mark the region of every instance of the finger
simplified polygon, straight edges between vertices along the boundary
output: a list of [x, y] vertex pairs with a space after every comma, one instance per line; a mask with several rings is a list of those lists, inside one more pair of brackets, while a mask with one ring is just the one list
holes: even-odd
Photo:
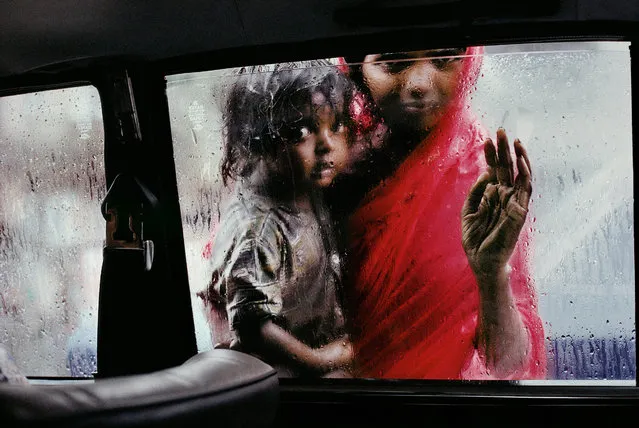
[[514, 234], [514, 238], [515, 242], [525, 222], [527, 215], [528, 211], [514, 199], [510, 199], [506, 207], [507, 221], [504, 222], [502, 226]]
[[519, 139], [516, 139], [514, 143], [515, 152], [517, 156], [522, 156], [524, 159], [530, 175], [532, 175], [532, 170], [529, 158], [527, 152], [527, 151], [524, 146]]
[[494, 251], [500, 252], [505, 259], [509, 259], [513, 252], [524, 224], [526, 214], [524, 210], [515, 203], [509, 202], [507, 209], [508, 216], [497, 224], [490, 235], [486, 240], [493, 243], [494, 247]]
[[498, 157], [497, 178], [500, 184], [508, 186], [513, 186], [514, 175], [513, 164], [507, 137], [504, 129], [500, 128], [497, 132], [497, 151]]
[[515, 200], [524, 210], [528, 210], [529, 202], [532, 192], [531, 173], [529, 167], [529, 162], [525, 162], [527, 157], [525, 151], [517, 139], [515, 142], [515, 152], [517, 156], [517, 164], [518, 174], [514, 186], [515, 191], [513, 197], [514, 195]]
[[462, 216], [464, 217], [469, 214], [475, 213], [477, 210], [481, 201], [484, 196], [484, 193], [488, 184], [492, 182], [494, 178], [494, 173], [487, 171], [482, 174], [471, 188], [463, 206], [462, 211]]
[[490, 138], [485, 140], [484, 145], [484, 152], [487, 164], [490, 168], [495, 169], [498, 167], [498, 163], [497, 154], [494, 144]]
[[484, 155], [487, 163], [491, 181], [496, 183], [497, 181], [496, 171], [498, 166], [498, 162], [497, 153], [495, 146], [492, 140], [489, 138], [484, 141]]
[[[525, 222], [527, 214], [527, 210], [517, 203], [515, 197], [513, 188], [506, 189], [506, 198], [507, 202], [505, 207], [501, 207], [502, 213], [495, 216], [496, 221], [491, 224], [489, 230], [491, 230], [490, 234], [485, 241], [490, 242], [494, 245], [493, 251], [501, 252], [507, 259], [511, 256]], [[500, 190], [504, 190], [503, 186]], [[510, 197], [507, 196], [510, 192]]]
[[231, 347], [231, 341], [222, 341], [224, 342], [219, 342], [215, 344], [213, 348], [216, 349], [230, 349]]
[[516, 202], [520, 205], [526, 210], [528, 209], [529, 202], [532, 192], [532, 187], [529, 173], [526, 165], [522, 158], [517, 158], [517, 166], [520, 171], [515, 181], [514, 188], [514, 192], [513, 196]]
[[499, 221], [500, 217], [500, 211], [499, 213], [502, 198], [501, 193], [506, 192], [512, 192], [515, 190], [496, 184], [489, 184], [484, 194], [484, 198], [482, 200], [478, 209], [479, 212], [483, 211], [487, 213], [484, 217], [485, 225], [485, 230], [489, 231], [494, 229]]
[[466, 252], [477, 250], [486, 237], [494, 227], [495, 222], [499, 217], [495, 212], [495, 207], [499, 205], [498, 185], [490, 181], [486, 186], [480, 202], [475, 211], [463, 216], [462, 219], [462, 245]]

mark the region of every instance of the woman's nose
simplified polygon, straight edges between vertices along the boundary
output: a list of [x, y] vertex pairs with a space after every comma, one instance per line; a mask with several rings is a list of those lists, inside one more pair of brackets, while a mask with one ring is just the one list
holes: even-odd
[[404, 72], [403, 91], [413, 98], [422, 98], [434, 89], [434, 83], [433, 78], [436, 71], [434, 66], [429, 60], [422, 60], [416, 62]]

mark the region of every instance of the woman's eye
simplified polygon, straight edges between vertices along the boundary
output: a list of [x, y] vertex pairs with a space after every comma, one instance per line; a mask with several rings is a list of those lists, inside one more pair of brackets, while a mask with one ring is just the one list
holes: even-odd
[[411, 62], [409, 61], [388, 61], [390, 62], [385, 62], [380, 64], [385, 71], [391, 74], [395, 74], [399, 73], [410, 66]]
[[374, 60], [383, 71], [387, 73], [394, 74], [398, 73], [409, 67], [412, 63], [411, 58], [405, 53], [398, 52], [400, 53], [387, 53], [378, 55], [373, 58]]
[[460, 58], [462, 57], [444, 57], [440, 58], [434, 58], [431, 60], [432, 64], [436, 66], [437, 68], [442, 69], [462, 59]]

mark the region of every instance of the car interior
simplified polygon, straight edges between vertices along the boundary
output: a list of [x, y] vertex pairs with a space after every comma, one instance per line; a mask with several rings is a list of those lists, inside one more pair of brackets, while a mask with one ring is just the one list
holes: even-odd
[[[639, 2], [583, 0], [341, 0], [96, 1], [22, 1], [0, 4], [0, 426], [146, 427], [167, 426], [271, 427], [305, 426], [368, 427], [475, 424], [563, 425], [579, 421], [627, 427], [636, 416], [639, 400], [636, 379], [636, 299], [634, 221], [634, 143], [639, 121]], [[270, 279], [230, 294], [233, 275], [253, 275], [229, 262], [243, 256], [235, 234], [245, 224], [229, 216], [234, 203], [259, 211], [273, 201], [245, 190], [261, 168], [295, 168], [289, 154], [287, 166], [249, 165], [254, 148], [296, 134], [295, 151], [323, 132], [326, 119], [333, 137], [345, 131], [349, 156], [364, 160], [341, 167], [337, 146], [321, 149], [336, 155], [307, 173], [325, 192], [333, 217], [360, 218], [359, 235], [383, 241], [381, 250], [360, 259], [359, 294], [340, 288], [342, 261], [357, 256], [357, 247], [342, 248], [339, 223], [324, 223], [319, 202], [311, 202], [320, 235], [278, 229], [278, 239], [299, 239], [292, 277], [324, 288], [285, 295]], [[510, 308], [518, 311], [528, 345], [522, 356], [506, 355], [506, 362], [529, 361], [525, 370], [503, 375], [480, 357], [484, 337], [474, 331], [487, 312], [443, 298], [466, 270], [481, 286], [459, 291], [465, 302], [485, 299], [467, 240], [465, 219], [476, 194], [466, 191], [483, 170], [467, 163], [476, 134], [496, 140], [480, 147], [480, 166], [498, 174], [486, 188], [503, 184], [496, 158], [512, 157], [510, 184], [517, 193], [527, 185], [523, 216], [505, 263], [516, 297]], [[360, 375], [344, 375], [333, 356], [319, 371], [293, 356], [295, 370], [284, 367], [281, 351], [264, 350], [246, 326], [261, 311], [280, 314], [265, 323], [295, 338], [294, 317], [324, 317], [313, 332], [298, 331], [319, 352], [354, 347], [363, 360]], [[419, 68], [423, 84], [438, 88], [441, 99], [402, 105], [403, 111], [392, 110], [404, 92], [389, 88]], [[282, 129], [260, 123], [246, 148], [234, 149], [228, 141], [261, 115], [290, 117], [291, 107], [304, 127]], [[444, 286], [443, 292], [401, 287], [413, 271], [425, 271]], [[441, 108], [444, 99], [461, 100], [457, 110], [431, 114], [439, 123], [414, 132], [419, 116]], [[396, 193], [403, 198], [389, 216], [364, 223], [366, 203], [378, 211]], [[317, 241], [326, 254], [318, 256], [328, 268], [319, 273], [305, 261]], [[412, 133], [420, 138], [388, 156], [385, 143]], [[469, 349], [475, 359], [457, 363], [454, 347]], [[254, 93], [232, 109], [243, 83]], [[306, 186], [288, 183], [297, 204]], [[312, 100], [284, 99], [290, 87]], [[267, 271], [270, 253], [251, 260]], [[259, 189], [280, 189], [262, 176]], [[419, 147], [436, 147], [418, 163]], [[462, 228], [451, 233], [448, 223], [457, 225], [463, 203]], [[456, 66], [465, 75], [447, 83]], [[394, 297], [403, 301], [396, 308], [383, 305]], [[432, 338], [427, 347], [417, 348], [427, 333]], [[256, 98], [259, 90], [266, 91], [267, 104]], [[244, 305], [256, 292], [263, 300]], [[507, 337], [511, 330], [500, 328], [496, 337]], [[317, 313], [330, 303], [330, 316]], [[453, 254], [461, 254], [463, 269]]]

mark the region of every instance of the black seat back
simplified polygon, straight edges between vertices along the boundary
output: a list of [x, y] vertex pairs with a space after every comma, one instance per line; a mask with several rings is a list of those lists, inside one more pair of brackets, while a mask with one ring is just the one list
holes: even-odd
[[180, 366], [148, 374], [110, 378], [93, 382], [68, 385], [0, 385], [0, 419], [2, 427], [28, 426], [49, 427], [170, 427], [205, 426], [228, 427], [269, 427], [275, 416], [279, 400], [279, 385], [277, 375], [273, 368], [252, 356], [229, 350], [214, 350], [196, 355]]

